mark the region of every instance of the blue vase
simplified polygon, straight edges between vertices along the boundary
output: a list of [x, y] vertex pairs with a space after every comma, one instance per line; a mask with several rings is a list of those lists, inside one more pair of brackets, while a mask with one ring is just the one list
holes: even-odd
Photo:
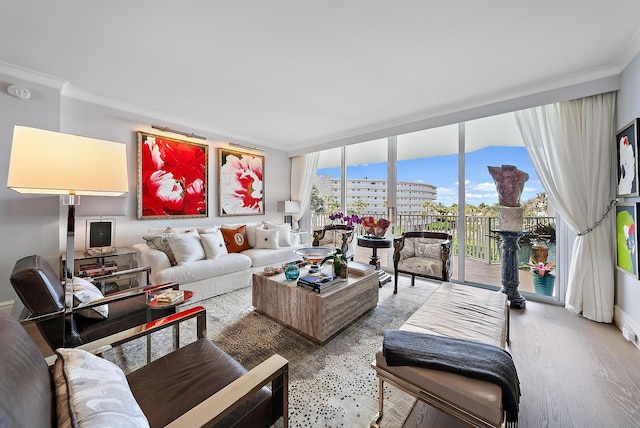
[[285, 276], [287, 280], [294, 280], [298, 278], [299, 276], [299, 268], [297, 264], [295, 263], [290, 263], [286, 266], [285, 271]]

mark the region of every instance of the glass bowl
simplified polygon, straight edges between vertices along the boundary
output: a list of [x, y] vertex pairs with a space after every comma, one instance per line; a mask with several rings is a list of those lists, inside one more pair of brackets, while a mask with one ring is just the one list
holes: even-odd
[[310, 263], [309, 272], [310, 274], [319, 272], [320, 268], [318, 264], [326, 257], [334, 254], [337, 250], [324, 247], [308, 247], [295, 250], [295, 253], [301, 256]]

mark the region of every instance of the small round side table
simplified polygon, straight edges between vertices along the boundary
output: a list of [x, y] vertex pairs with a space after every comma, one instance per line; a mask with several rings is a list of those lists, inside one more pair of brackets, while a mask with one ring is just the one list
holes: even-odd
[[379, 285], [381, 286], [386, 283], [391, 281], [391, 276], [383, 270], [381, 270], [379, 258], [376, 251], [380, 248], [391, 248], [393, 240], [384, 238], [377, 238], [362, 236], [357, 238], [357, 242], [358, 246], [364, 247], [373, 249], [369, 264], [375, 267], [375, 270], [378, 271], [379, 279]]

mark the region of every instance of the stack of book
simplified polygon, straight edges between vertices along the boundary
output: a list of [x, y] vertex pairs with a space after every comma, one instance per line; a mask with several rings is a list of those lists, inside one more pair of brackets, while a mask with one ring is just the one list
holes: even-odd
[[366, 263], [355, 261], [348, 261], [348, 269], [349, 273], [356, 275], [364, 275], [375, 270], [374, 266]]
[[158, 303], [165, 304], [170, 304], [175, 303], [183, 299], [184, 299], [184, 290], [170, 290], [161, 293], [157, 295], [156, 300]]
[[344, 280], [338, 277], [335, 277], [322, 273], [319, 275], [311, 275], [301, 276], [298, 280], [298, 286], [311, 290], [315, 292], [320, 293], [328, 291], [340, 285]]

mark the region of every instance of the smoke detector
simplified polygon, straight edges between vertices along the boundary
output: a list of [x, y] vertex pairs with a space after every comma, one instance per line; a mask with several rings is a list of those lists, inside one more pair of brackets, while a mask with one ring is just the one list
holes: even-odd
[[26, 88], [21, 86], [15, 85], [10, 85], [7, 89], [8, 93], [13, 96], [24, 100], [29, 99], [31, 95], [30, 91]]

